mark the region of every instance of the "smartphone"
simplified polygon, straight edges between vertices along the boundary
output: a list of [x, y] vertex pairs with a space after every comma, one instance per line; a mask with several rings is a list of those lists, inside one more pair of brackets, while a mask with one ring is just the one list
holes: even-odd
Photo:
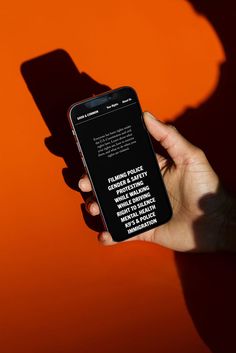
[[132, 87], [124, 86], [76, 103], [71, 106], [68, 111], [69, 120], [81, 158], [93, 188], [93, 192], [98, 203], [105, 230], [109, 231], [114, 241], [120, 242], [168, 222], [172, 215], [172, 209], [155, 154], [149, 134], [144, 122], [141, 106], [136, 92]]

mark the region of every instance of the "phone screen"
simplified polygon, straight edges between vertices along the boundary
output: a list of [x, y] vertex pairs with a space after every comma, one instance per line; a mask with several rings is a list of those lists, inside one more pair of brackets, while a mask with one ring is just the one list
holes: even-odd
[[105, 225], [114, 241], [121, 241], [151, 229], [168, 221], [172, 215], [171, 207], [148, 132], [143, 121], [142, 112], [136, 92], [131, 87], [124, 87], [108, 92], [92, 99], [74, 104], [69, 111], [69, 116], [74, 134], [97, 199]]

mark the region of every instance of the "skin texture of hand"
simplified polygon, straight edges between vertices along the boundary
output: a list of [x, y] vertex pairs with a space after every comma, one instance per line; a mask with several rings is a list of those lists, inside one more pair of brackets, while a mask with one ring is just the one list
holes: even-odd
[[[228, 196], [221, 186], [218, 177], [210, 165], [203, 151], [189, 142], [172, 126], [164, 123], [158, 120], [148, 112], [144, 112], [144, 119], [147, 129], [154, 139], [158, 141], [168, 154], [168, 159], [156, 154], [157, 159], [161, 170], [173, 210], [173, 216], [169, 222], [154, 229], [150, 230], [131, 238], [125, 241], [143, 240], [151, 242], [179, 251], [192, 251], [207, 252], [220, 250], [224, 250], [224, 243], [223, 230], [226, 226], [226, 213], [231, 209], [231, 205], [228, 200]], [[96, 200], [90, 198], [86, 200], [86, 208], [89, 213], [94, 216], [99, 214], [99, 208]], [[79, 186], [82, 191], [88, 192], [93, 189], [86, 173], [79, 181]], [[98, 235], [98, 240], [105, 245], [118, 244], [112, 240], [110, 233], [104, 231]]]

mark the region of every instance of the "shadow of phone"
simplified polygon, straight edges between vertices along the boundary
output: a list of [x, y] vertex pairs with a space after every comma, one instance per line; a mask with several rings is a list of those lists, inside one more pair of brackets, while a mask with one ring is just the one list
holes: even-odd
[[[85, 73], [78, 70], [68, 53], [62, 49], [58, 49], [24, 62], [21, 66], [21, 71], [22, 75], [51, 135], [45, 138], [45, 144], [49, 151], [55, 155], [64, 159], [66, 166], [62, 171], [63, 176], [66, 183], [69, 187], [78, 192], [78, 182], [80, 177], [84, 172], [84, 168], [71, 131], [67, 117], [67, 111], [70, 105], [77, 101], [90, 97], [94, 94], [98, 94], [106, 91], [110, 89], [108, 86], [98, 83]], [[99, 232], [104, 228], [100, 217], [91, 217], [85, 209], [85, 205], [82, 205], [82, 211], [86, 223], [90, 228]], [[81, 193], [83, 200], [92, 193]]]

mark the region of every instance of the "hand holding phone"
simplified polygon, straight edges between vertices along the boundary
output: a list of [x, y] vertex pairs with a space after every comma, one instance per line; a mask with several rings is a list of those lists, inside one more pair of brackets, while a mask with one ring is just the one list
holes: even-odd
[[74, 136], [83, 162], [91, 182], [99, 206], [105, 229], [111, 233], [113, 240], [121, 241], [137, 235], [165, 223], [171, 218], [172, 210], [148, 132], [145, 126], [139, 101], [136, 92], [130, 87], [121, 87], [121, 88], [107, 92], [92, 98], [73, 104], [70, 108], [68, 114]]
[[[143, 115], [146, 127], [154, 139], [159, 142], [166, 152], [165, 156], [160, 154], [156, 154], [157, 159], [166, 185], [170, 196], [173, 209], [173, 215], [170, 221], [159, 227], [154, 228], [139, 234], [126, 240], [139, 240], [152, 242], [169, 248], [176, 251], [193, 251], [197, 252], [228, 251], [236, 251], [235, 236], [235, 210], [236, 201], [234, 197], [222, 187], [219, 178], [210, 165], [204, 152], [198, 147], [192, 144], [187, 140], [175, 129], [173, 125], [166, 124], [158, 120], [150, 113], [146, 111]], [[89, 197], [86, 200], [86, 208], [89, 213], [94, 216], [100, 213], [96, 200]], [[109, 232], [103, 231], [98, 234], [98, 239], [102, 244], [107, 246], [115, 244]], [[82, 192], [89, 192], [93, 189], [86, 173], [80, 178], [79, 186]]]

